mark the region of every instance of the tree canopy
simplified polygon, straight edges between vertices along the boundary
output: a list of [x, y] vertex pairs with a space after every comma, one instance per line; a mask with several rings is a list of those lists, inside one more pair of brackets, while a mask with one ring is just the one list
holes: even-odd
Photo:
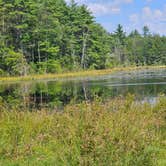
[[63, 71], [85, 69], [102, 69], [114, 66], [115, 65], [141, 65], [166, 64], [166, 36], [152, 35], [148, 27], [144, 26], [142, 35], [136, 30], [132, 31], [131, 34], [126, 34], [120, 24], [114, 33], [109, 33], [100, 25], [96, 23], [92, 14], [85, 5], [77, 5], [73, 0], [69, 5], [63, 0], [9, 0], [0, 0], [0, 75], [24, 75], [34, 73], [54, 73]]

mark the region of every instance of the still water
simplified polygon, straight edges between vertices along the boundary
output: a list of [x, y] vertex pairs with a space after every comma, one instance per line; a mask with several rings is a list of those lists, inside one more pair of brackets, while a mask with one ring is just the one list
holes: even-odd
[[22, 82], [14, 83], [0, 84], [0, 99], [8, 103], [9, 106], [13, 106], [17, 104], [22, 107], [27, 107], [30, 109], [35, 108], [39, 109], [45, 107], [52, 109], [58, 107], [62, 107], [67, 104], [72, 103], [78, 103], [87, 100], [93, 101], [97, 97], [104, 99], [113, 98], [119, 96], [125, 96], [129, 93], [135, 95], [136, 100], [139, 102], [146, 102], [153, 103], [157, 101], [159, 94], [166, 94], [166, 69], [162, 69], [158, 70], [145, 70], [129, 72], [118, 72], [113, 74], [95, 77], [87, 77], [74, 79], [52, 80], [48, 80], [32, 82]]

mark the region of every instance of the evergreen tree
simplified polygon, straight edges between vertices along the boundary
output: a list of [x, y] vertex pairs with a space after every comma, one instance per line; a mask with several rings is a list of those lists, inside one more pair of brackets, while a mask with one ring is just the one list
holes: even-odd
[[139, 65], [166, 64], [166, 36], [152, 35], [148, 27], [144, 26], [142, 35], [136, 30], [133, 31], [128, 35], [124, 32], [123, 27], [119, 24], [116, 30], [113, 34], [109, 34], [103, 27], [95, 22], [92, 14], [85, 5], [79, 5], [73, 0], [67, 4], [65, 0], [9, 0], [0, 0], [0, 75], [24, 75], [32, 73], [54, 73], [69, 70], [75, 70], [92, 68], [97, 69], [102, 69], [116, 65], [129, 65], [134, 64]]

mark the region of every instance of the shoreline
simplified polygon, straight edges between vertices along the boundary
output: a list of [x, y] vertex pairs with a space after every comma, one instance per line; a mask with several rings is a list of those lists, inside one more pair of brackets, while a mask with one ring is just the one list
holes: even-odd
[[110, 69], [96, 70], [90, 70], [74, 72], [70, 72], [54, 74], [39, 74], [33, 75], [21, 76], [17, 76], [1, 77], [0, 79], [0, 83], [8, 82], [23, 81], [35, 81], [40, 80], [55, 79], [72, 78], [82, 77], [93, 76], [99, 76], [109, 74], [111, 74], [115, 72], [126, 71], [134, 71], [146, 69], [148, 70], [151, 69], [166, 69], [166, 66], [140, 66], [136, 67], [118, 67]]

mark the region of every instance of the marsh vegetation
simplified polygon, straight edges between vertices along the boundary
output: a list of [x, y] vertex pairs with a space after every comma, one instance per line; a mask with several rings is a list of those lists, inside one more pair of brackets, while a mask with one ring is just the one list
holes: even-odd
[[0, 124], [0, 165], [10, 166], [17, 165], [36, 165], [40, 166], [51, 165], [99, 165], [129, 165], [127, 166], [140, 165], [157, 165], [164, 166], [166, 162], [165, 158], [166, 150], [166, 123], [165, 119], [166, 115], [166, 98], [162, 97], [154, 106], [146, 103], [142, 104], [135, 103], [133, 96], [130, 95], [126, 98], [117, 98], [111, 101], [101, 102], [99, 99], [93, 102], [84, 102], [80, 104], [69, 105], [64, 108], [63, 113], [61, 111], [55, 110], [51, 112], [47, 110], [29, 112], [29, 110], [15, 109], [10, 109], [3, 103], [0, 104], [0, 115], [1, 119]]
[[40, 165], [38, 166], [53, 165], [106, 165], [125, 165], [129, 166], [154, 165], [164, 166], [166, 162], [165, 158], [166, 150], [166, 123], [165, 116], [166, 118], [165, 75], [165, 68], [158, 70], [147, 70], [115, 73], [110, 75], [103, 75], [96, 77], [92, 77], [74, 78], [60, 81], [55, 80], [35, 82], [24, 82], [1, 84], [0, 92], [1, 96], [0, 101], [0, 165], [10, 166], [17, 165]]

